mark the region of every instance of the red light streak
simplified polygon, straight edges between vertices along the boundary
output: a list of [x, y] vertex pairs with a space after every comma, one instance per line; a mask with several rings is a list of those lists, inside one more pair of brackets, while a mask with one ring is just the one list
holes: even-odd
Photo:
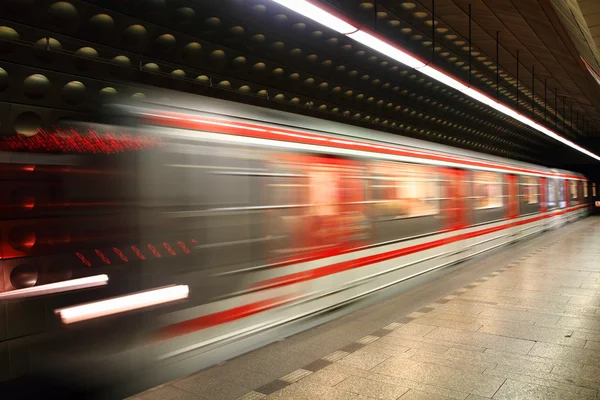
[[[98, 249], [94, 249], [94, 253], [107, 265], [111, 265], [111, 261], [105, 253]], [[112, 247], [113, 252], [124, 262], [129, 262], [129, 258], [125, 255], [123, 251], [117, 247]], [[174, 248], [167, 242], [161, 242], [162, 245], [168, 253], [176, 257], [178, 254], [176, 250], [177, 246]], [[130, 248], [133, 253], [141, 260], [146, 260], [146, 256], [141, 251], [138, 247], [132, 245]], [[75, 255], [80, 259], [82, 263], [88, 267], [92, 267], [92, 262], [87, 259], [81, 252], [76, 252]], [[191, 251], [183, 241], [177, 241], [177, 244], [183, 253], [190, 255]], [[151, 244], [147, 244], [148, 248], [156, 258], [161, 258], [162, 256], [160, 252]], [[195, 244], [199, 243], [193, 238], [190, 243]]]
[[158, 137], [144, 136], [118, 132], [98, 133], [95, 129], [90, 129], [86, 132], [80, 132], [74, 128], [63, 130], [56, 127], [51, 131], [40, 129], [36, 135], [30, 136], [17, 135], [3, 138], [3, 143], [0, 148], [5, 147], [8, 151], [23, 150], [99, 154], [115, 154], [138, 151], [153, 148], [162, 147], [162, 139]]

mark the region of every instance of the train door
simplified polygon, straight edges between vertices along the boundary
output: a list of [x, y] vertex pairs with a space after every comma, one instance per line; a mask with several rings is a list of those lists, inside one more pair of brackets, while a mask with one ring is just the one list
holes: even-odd
[[[508, 206], [506, 210], [506, 218], [509, 220], [513, 220], [517, 218], [519, 214], [519, 178], [513, 174], [507, 175], [508, 192], [507, 196], [508, 200]], [[512, 226], [508, 228], [511, 237], [511, 241], [515, 241], [519, 240], [520, 232], [520, 226]]]
[[[545, 214], [548, 210], [548, 182], [546, 178], [542, 177], [539, 178], [540, 186], [540, 213]], [[543, 219], [541, 223], [542, 225], [542, 230], [547, 230], [548, 226], [547, 219]]]
[[467, 212], [468, 207], [467, 200], [469, 198], [468, 187], [468, 171], [460, 169], [445, 169], [443, 172], [445, 183], [445, 193], [446, 205], [443, 214], [447, 220], [446, 229], [451, 230], [455, 230], [462, 229], [469, 225], [470, 218]]
[[285, 155], [276, 157], [271, 163], [271, 168], [274, 172], [268, 188], [270, 195], [269, 235], [282, 238], [271, 245], [268, 258], [272, 262], [282, 262], [304, 258], [311, 259], [332, 256], [364, 244], [369, 236], [369, 226], [365, 208], [365, 193], [362, 164], [357, 161], [326, 156]]
[[[469, 171], [458, 169], [448, 169], [441, 170], [444, 182], [444, 195], [445, 199], [442, 214], [446, 220], [445, 229], [451, 231], [461, 230], [469, 226], [472, 216], [468, 214], [468, 210], [471, 210], [470, 201]], [[461, 256], [465, 246], [464, 241], [457, 241], [455, 244], [454, 253], [449, 258], [448, 262], [457, 262]]]

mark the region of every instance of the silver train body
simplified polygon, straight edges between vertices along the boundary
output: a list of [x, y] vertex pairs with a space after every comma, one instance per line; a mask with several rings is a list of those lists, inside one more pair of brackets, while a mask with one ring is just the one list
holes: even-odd
[[3, 177], [8, 186], [2, 223], [0, 314], [6, 316], [7, 328], [0, 332], [0, 378], [17, 396], [27, 397], [29, 377], [44, 378], [53, 387], [59, 384], [71, 390], [98, 390], [108, 397], [126, 395], [198, 370], [315, 325], [393, 293], [400, 292], [424, 275], [588, 215], [594, 188], [581, 175], [450, 148], [332, 122], [206, 98], [177, 95], [170, 101], [159, 100], [160, 94], [144, 103], [115, 105], [109, 109], [110, 122], [90, 127], [79, 125], [12, 144], [9, 152], [1, 152]]

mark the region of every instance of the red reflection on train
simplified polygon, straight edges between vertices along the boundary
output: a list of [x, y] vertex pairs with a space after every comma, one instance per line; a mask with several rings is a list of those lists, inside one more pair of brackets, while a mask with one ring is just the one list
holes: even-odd
[[136, 135], [129, 133], [114, 132], [100, 133], [93, 129], [90, 129], [86, 132], [79, 132], [76, 128], [63, 129], [55, 128], [51, 131], [40, 129], [36, 135], [32, 136], [15, 135], [4, 138], [4, 145], [9, 151], [22, 150], [81, 153], [100, 154], [114, 154], [138, 151], [162, 146], [162, 139], [159, 137]]

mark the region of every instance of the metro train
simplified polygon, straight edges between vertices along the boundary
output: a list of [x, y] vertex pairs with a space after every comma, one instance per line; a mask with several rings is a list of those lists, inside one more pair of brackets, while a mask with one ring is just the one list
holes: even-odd
[[310, 320], [405, 284], [412, 279], [588, 215], [595, 186], [580, 174], [522, 163], [338, 123], [209, 98], [174, 93], [168, 101], [161, 91], [141, 102], [124, 102], [107, 106], [101, 122], [91, 125], [77, 122], [32, 136], [8, 138], [1, 144], [0, 167], [4, 189], [0, 194], [1, 239], [0, 248], [0, 322], [0, 380], [24, 397], [32, 387], [30, 377], [75, 390], [126, 387], [129, 393], [206, 367], [312, 325]]

